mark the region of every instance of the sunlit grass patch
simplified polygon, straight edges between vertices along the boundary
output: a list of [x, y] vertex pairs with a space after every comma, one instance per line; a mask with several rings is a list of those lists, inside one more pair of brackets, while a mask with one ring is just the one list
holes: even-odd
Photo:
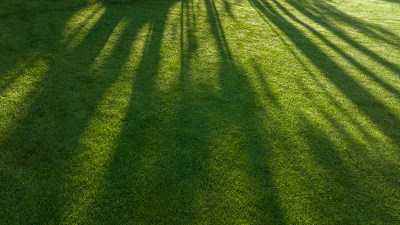
[[77, 190], [71, 199], [68, 200], [67, 207], [62, 218], [64, 222], [73, 223], [89, 222], [87, 213], [96, 201], [97, 198], [101, 197], [102, 189], [106, 182], [107, 169], [117, 144], [126, 115], [126, 109], [130, 102], [132, 75], [128, 78], [118, 80], [115, 84], [110, 87], [99, 104], [99, 108], [95, 110], [93, 116], [86, 129], [80, 138], [74, 155], [70, 163], [68, 171], [66, 169], [67, 179], [66, 190], [76, 189]]
[[72, 49], [79, 45], [105, 12], [106, 8], [100, 4], [93, 4], [95, 5], [90, 5], [86, 8], [81, 11], [76, 13], [68, 22], [65, 28], [64, 35], [65, 41], [68, 45], [68, 49]]
[[7, 133], [19, 119], [25, 116], [30, 107], [33, 103], [35, 98], [35, 92], [41, 92], [40, 84], [47, 74], [49, 68], [48, 61], [41, 59], [39, 59], [26, 65], [17, 65], [15, 70], [10, 72], [4, 77], [11, 76], [15, 78], [8, 83], [0, 93], [0, 117], [4, 119], [0, 123], [0, 141], [5, 141], [3, 140], [7, 135]]

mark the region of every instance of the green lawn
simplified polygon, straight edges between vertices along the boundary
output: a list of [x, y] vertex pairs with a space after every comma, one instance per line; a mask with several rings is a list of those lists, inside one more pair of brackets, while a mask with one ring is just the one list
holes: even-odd
[[400, 224], [400, 2], [395, 0], [99, 0], [4, 0], [0, 2], [0, 224], [297, 224]]

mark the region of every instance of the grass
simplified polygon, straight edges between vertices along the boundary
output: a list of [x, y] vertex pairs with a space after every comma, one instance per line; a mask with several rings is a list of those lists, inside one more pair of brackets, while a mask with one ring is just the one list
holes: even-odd
[[201, 224], [400, 224], [400, 6], [396, 0], [107, 0], [36, 1], [13, 0], [0, 2], [0, 224], [7, 224]]

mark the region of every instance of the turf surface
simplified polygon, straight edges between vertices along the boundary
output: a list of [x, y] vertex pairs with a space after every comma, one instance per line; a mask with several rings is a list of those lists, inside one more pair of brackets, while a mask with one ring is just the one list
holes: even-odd
[[396, 0], [116, 0], [93, 1], [12, 0], [0, 2], [0, 223], [5, 224], [232, 224], [393, 224], [400, 223], [400, 2]]

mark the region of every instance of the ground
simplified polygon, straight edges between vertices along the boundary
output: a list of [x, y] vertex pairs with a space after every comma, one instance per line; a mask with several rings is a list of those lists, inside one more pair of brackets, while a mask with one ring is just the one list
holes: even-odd
[[0, 3], [0, 223], [7, 224], [252, 224], [400, 224], [400, 3], [396, 0], [85, 0], [56, 1], [52, 0], [11, 0]]

